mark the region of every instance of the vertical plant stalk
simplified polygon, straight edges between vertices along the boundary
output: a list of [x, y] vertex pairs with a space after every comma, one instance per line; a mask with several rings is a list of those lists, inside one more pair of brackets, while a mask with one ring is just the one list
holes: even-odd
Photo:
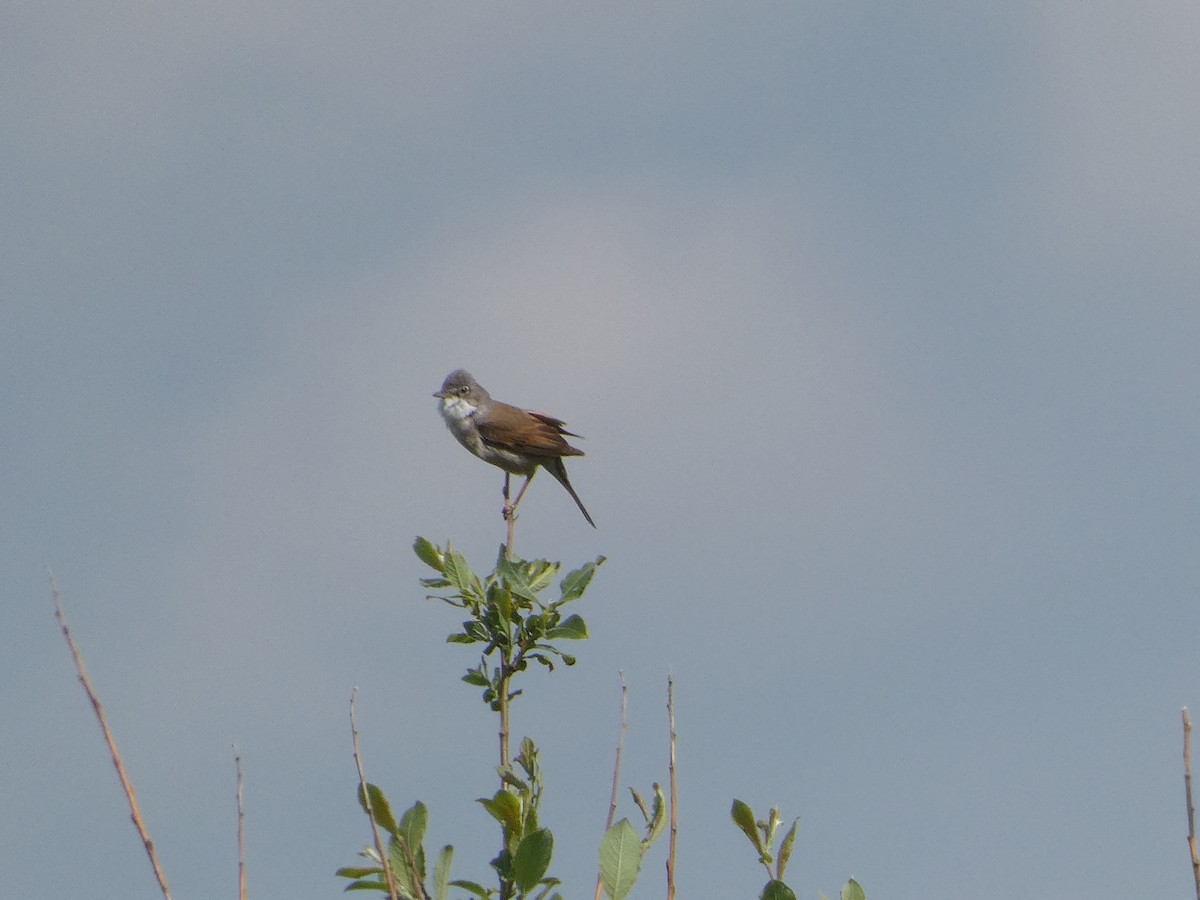
[[498, 701], [500, 722], [499, 733], [500, 767], [505, 770], [511, 765], [510, 754], [509, 686], [513, 672], [511, 666], [511, 647], [501, 649], [501, 675], [499, 685]]
[[[500, 691], [498, 697], [500, 725], [499, 734], [500, 766], [506, 769], [511, 764], [509, 747], [510, 743], [509, 721], [509, 683], [512, 672], [510, 668], [510, 658], [512, 651], [511, 646], [501, 649], [501, 668]], [[515, 539], [515, 512], [509, 508], [510, 494], [510, 476], [506, 471], [503, 491], [504, 505], [504, 515], [507, 533], [504, 556], [506, 560], [511, 561]]]
[[128, 777], [111, 731], [107, 723], [101, 703], [86, 672], [83, 660], [66, 621], [59, 592], [52, 571], [47, 571], [54, 602], [56, 618], [72, 655], [80, 681], [93, 707], [131, 811], [131, 818], [146, 851], [159, 886], [165, 900], [172, 900], [163, 869], [160, 864], [152, 841], [141, 815], [133, 786]]
[[[609, 810], [606, 821], [605, 834], [612, 828], [618, 803], [618, 798], [620, 775], [623, 753], [623, 746], [627, 728], [627, 704], [628, 688], [622, 671], [619, 671], [622, 691], [620, 726], [616, 751]], [[603, 888], [601, 877], [598, 873], [595, 890], [595, 900], [601, 900]]]
[[503, 492], [504, 505], [502, 513], [506, 523], [507, 538], [505, 548], [505, 559], [511, 560], [515, 537], [515, 523], [516, 517], [515, 510], [510, 509], [510, 473], [505, 472]]
[[350, 719], [354, 757], [360, 781], [360, 789], [364, 798], [364, 805], [371, 825], [375, 847], [382, 864], [389, 893], [390, 900], [399, 900], [394, 874], [390, 864], [389, 855], [384, 846], [374, 812], [370, 793], [368, 789], [361, 757], [359, 734], [356, 723], [355, 707], [357, 687], [354, 687], [350, 700]]
[[506, 520], [506, 530], [507, 534], [506, 539], [505, 558], [511, 561], [515, 539], [515, 531], [516, 517], [515, 513], [509, 515]]
[[1200, 855], [1197, 851], [1197, 845], [1195, 833], [1195, 812], [1193, 804], [1191, 766], [1190, 762], [1191, 752], [1191, 724], [1188, 710], [1185, 706], [1182, 710], [1183, 731], [1184, 735], [1183, 748], [1185, 779], [1185, 793], [1188, 827], [1188, 834], [1187, 839], [1190, 852], [1197, 898], [1200, 900]]
[[240, 759], [236, 745], [233, 746], [236, 776], [237, 843], [238, 855], [238, 894], [239, 900], [246, 900], [247, 895], [245, 860], [244, 819], [243, 792], [243, 777]]
[[666, 864], [667, 888], [667, 900], [675, 900], [675, 871], [678, 824], [677, 809], [676, 741], [677, 737], [673, 705], [673, 678], [669, 673], [668, 678], [667, 707], [669, 728], [669, 780], [670, 802], [670, 831], [668, 856]]

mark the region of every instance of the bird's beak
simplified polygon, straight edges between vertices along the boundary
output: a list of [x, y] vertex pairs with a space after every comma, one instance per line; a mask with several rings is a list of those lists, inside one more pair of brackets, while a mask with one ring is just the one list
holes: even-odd
[[434, 392], [432, 395], [433, 397], [441, 399], [444, 398], [444, 393], [441, 391], [437, 392]]

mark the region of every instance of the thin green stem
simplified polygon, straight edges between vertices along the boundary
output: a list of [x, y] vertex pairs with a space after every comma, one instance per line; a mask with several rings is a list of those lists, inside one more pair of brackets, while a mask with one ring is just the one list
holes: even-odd
[[509, 707], [510, 695], [509, 686], [513, 671], [510, 664], [509, 649], [502, 649], [501, 654], [500, 679], [498, 690], [498, 699], [500, 722], [499, 730], [500, 762], [501, 767], [507, 769], [510, 764], [509, 739], [510, 734], [509, 725]]

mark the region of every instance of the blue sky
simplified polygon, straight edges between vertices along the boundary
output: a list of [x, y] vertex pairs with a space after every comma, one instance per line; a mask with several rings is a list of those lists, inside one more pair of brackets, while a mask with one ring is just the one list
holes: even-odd
[[[422, 596], [412, 538], [451, 539], [484, 569], [502, 538], [498, 472], [466, 455], [442, 425], [431, 395], [451, 368], [466, 367], [499, 398], [565, 418], [588, 454], [568, 467], [599, 528], [594, 532], [551, 478], [537, 479], [523, 506], [517, 550], [573, 564], [609, 556], [582, 610], [593, 630], [575, 669], [527, 683], [513, 726], [541, 744], [560, 876], [570, 897], [589, 896], [607, 797], [622, 669], [632, 691], [626, 778], [641, 790], [666, 777], [665, 676], [676, 677], [681, 789], [680, 896], [756, 896], [761, 871], [727, 815], [732, 797], [802, 819], [789, 881], [807, 898], [857, 877], [872, 897], [1153, 896], [1188, 891], [1178, 708], [1200, 704], [1200, 488], [1200, 156], [1196, 4], [661, 4], [285, 4], [49, 4], [11, 9], [1, 39], [5, 267], [0, 275], [0, 599], [0, 785], [4, 891], [15, 896], [155, 897], [156, 890], [53, 616], [44, 567], [53, 568], [177, 898], [235, 891], [232, 750], [244, 758], [251, 896], [331, 896], [368, 834], [356, 805], [346, 703], [355, 684], [368, 771], [399, 806], [419, 797], [431, 807], [430, 842], [458, 846], [456, 876], [483, 879], [496, 840], [474, 799], [493, 790], [494, 725], [459, 676], [474, 658], [442, 643], [457, 619]], [[636, 897], [661, 896], [661, 853], [651, 858]]]

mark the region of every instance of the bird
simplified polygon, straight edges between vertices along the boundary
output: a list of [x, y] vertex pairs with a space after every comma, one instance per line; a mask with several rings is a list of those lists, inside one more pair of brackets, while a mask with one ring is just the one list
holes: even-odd
[[[515, 518], [516, 509], [539, 466], [547, 470], [568, 492], [589, 524], [595, 529], [595, 523], [569, 481], [563, 460], [566, 456], [585, 456], [583, 451], [567, 443], [564, 436], [581, 437], [566, 430], [563, 420], [497, 401], [466, 370], [458, 369], [446, 376], [440, 390], [432, 395], [440, 400], [440, 413], [451, 433], [471, 453], [505, 472], [503, 516], [507, 519]], [[523, 475], [526, 479], [512, 504], [508, 504], [510, 475]]]

